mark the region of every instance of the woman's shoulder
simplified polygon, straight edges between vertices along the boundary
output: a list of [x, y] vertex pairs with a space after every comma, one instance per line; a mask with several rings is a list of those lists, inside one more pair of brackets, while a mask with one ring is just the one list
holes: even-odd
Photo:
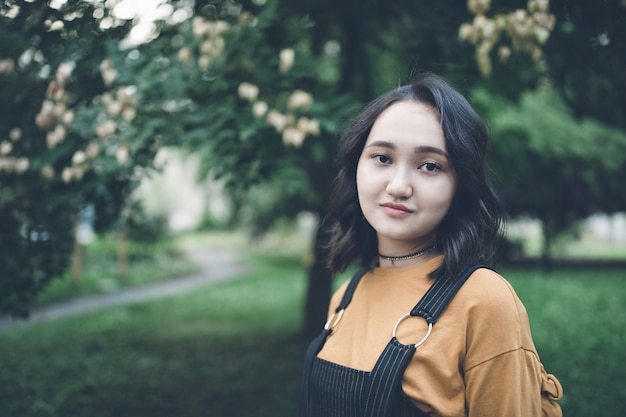
[[526, 309], [509, 282], [495, 271], [485, 268], [480, 268], [474, 272], [461, 288], [453, 301], [457, 316], [464, 316], [467, 339], [470, 345], [478, 340], [487, 340], [493, 346], [484, 350], [488, 351], [493, 348], [500, 352], [512, 349], [524, 348], [535, 351], [530, 332], [530, 326]]
[[471, 275], [459, 291], [460, 297], [469, 297], [478, 304], [487, 307], [491, 306], [495, 308], [508, 306], [517, 308], [522, 305], [513, 287], [506, 279], [493, 269], [485, 268], [477, 268]]
[[519, 336], [527, 342], [526, 335], [529, 331], [529, 324], [526, 309], [511, 285], [505, 278], [495, 271], [487, 268], [479, 268], [467, 280], [451, 303], [450, 307], [456, 310], [458, 315], [464, 316], [468, 330], [496, 332], [506, 332], [510, 337], [518, 340]]
[[342, 298], [348, 286], [351, 279], [346, 279], [334, 292], [332, 295], [330, 303], [330, 311], [332, 312], [339, 305]]

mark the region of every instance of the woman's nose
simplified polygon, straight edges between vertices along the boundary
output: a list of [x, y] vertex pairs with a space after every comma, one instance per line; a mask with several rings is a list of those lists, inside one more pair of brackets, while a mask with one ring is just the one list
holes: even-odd
[[387, 185], [386, 190], [387, 193], [392, 196], [402, 198], [406, 198], [412, 196], [413, 190], [407, 174], [404, 170], [397, 170], [390, 179]]

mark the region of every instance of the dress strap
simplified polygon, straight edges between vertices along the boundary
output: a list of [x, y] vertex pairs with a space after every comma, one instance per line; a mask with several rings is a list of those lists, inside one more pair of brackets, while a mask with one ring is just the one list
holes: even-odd
[[[394, 405], [393, 401], [401, 397], [402, 390], [401, 383], [403, 375], [416, 350], [416, 345], [402, 345], [394, 336], [391, 341], [388, 343], [373, 369], [369, 377], [364, 413], [364, 417], [391, 417]], [[415, 414], [419, 413], [422, 415], [421, 410], [415, 408]]]
[[344, 309], [348, 306], [352, 299], [352, 296], [360, 280], [367, 271], [366, 269], [360, 269], [355, 272], [351, 279], [339, 305], [331, 318], [326, 324], [321, 332], [310, 344], [305, 354], [303, 370], [303, 378], [301, 388], [300, 416], [308, 416], [309, 412], [309, 406], [308, 402], [310, 377], [314, 359], [321, 350], [325, 343], [326, 339], [330, 334], [340, 319]]
[[[379, 358], [372, 372], [369, 382], [367, 401], [365, 411], [365, 417], [387, 417], [392, 415], [393, 399], [397, 398], [402, 389], [401, 385], [402, 377], [416, 350], [427, 338], [433, 325], [448, 305], [457, 292], [475, 270], [482, 267], [482, 265], [476, 265], [466, 269], [454, 278], [445, 278], [437, 279], [410, 313], [413, 316], [420, 316], [426, 319], [429, 325], [429, 331], [427, 335], [420, 343], [411, 345], [403, 345], [395, 338], [395, 329], [392, 338]], [[404, 316], [401, 320], [408, 316]]]
[[355, 290], [362, 277], [363, 277], [368, 270], [364, 268], [361, 268], [354, 273], [349, 284], [344, 293], [341, 301], [339, 305], [335, 311], [338, 312], [346, 308], [350, 303]]
[[424, 318], [430, 324], [434, 324], [460, 288], [474, 271], [480, 268], [489, 268], [483, 265], [473, 265], [463, 271], [454, 278], [438, 278], [434, 283], [420, 300], [410, 313], [411, 316], [419, 316]]

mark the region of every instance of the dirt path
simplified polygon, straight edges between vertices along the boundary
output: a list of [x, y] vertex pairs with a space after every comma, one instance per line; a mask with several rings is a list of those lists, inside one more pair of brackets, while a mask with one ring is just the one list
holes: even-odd
[[6, 318], [0, 318], [0, 331], [10, 328], [29, 325], [34, 323], [50, 321], [66, 317], [74, 316], [112, 307], [136, 303], [188, 292], [194, 289], [237, 276], [246, 271], [245, 265], [240, 264], [237, 251], [230, 249], [193, 250], [187, 254], [199, 267], [197, 272], [188, 276], [171, 280], [123, 290], [112, 293], [80, 297], [66, 302], [50, 305], [32, 312], [28, 320], [21, 320]]

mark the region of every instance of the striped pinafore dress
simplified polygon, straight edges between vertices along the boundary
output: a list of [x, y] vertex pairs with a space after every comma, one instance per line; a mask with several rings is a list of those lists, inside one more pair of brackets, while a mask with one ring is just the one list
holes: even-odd
[[[343, 312], [348, 306], [358, 283], [366, 271], [358, 271], [352, 278], [334, 315], [329, 319], [320, 335], [314, 339], [306, 351], [300, 402], [300, 417], [426, 417], [425, 413], [418, 409], [404, 393], [401, 386], [402, 376], [415, 351], [428, 338], [437, 319], [463, 284], [476, 269], [483, 266], [472, 266], [454, 279], [437, 279], [413, 309], [399, 320], [394, 329], [391, 339], [378, 359], [372, 371], [362, 371], [327, 361], [317, 357], [328, 337], [341, 318]], [[396, 338], [396, 329], [399, 323], [409, 316], [419, 316], [424, 318], [429, 325], [427, 334], [419, 343], [412, 345], [401, 344]]]

